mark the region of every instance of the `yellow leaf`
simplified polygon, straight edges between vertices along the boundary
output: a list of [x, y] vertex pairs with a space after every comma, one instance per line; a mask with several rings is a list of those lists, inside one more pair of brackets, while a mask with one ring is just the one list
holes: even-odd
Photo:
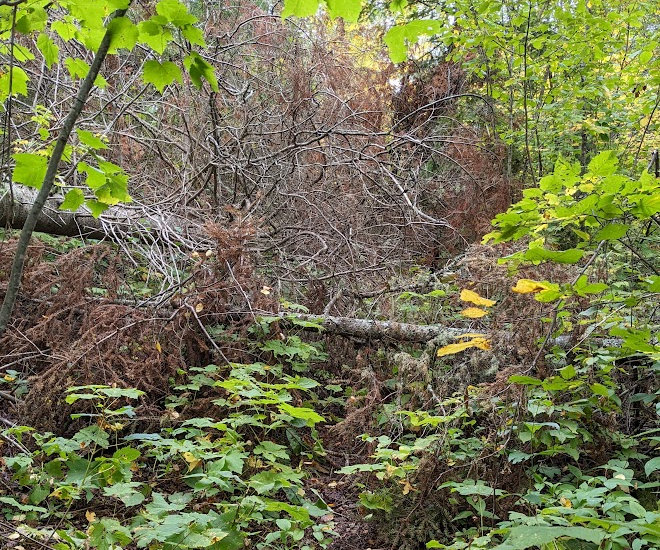
[[263, 294], [267, 296], [268, 295], [271, 293], [272, 288], [268, 286], [263, 286], [261, 290], [259, 291]]
[[473, 347], [485, 350], [490, 350], [490, 341], [482, 337], [476, 337], [471, 340], [447, 345], [441, 348], [437, 352], [437, 356], [439, 357], [456, 354]]
[[493, 306], [496, 302], [482, 297], [475, 292], [470, 290], [465, 289], [461, 291], [460, 298], [463, 301], [469, 302], [479, 306], [489, 307]]
[[561, 497], [560, 500], [560, 504], [564, 507], [568, 508], [572, 508], [572, 502], [568, 499], [564, 497]]
[[9, 382], [13, 382], [15, 379], [16, 378], [8, 374], [7, 374], [3, 377], [5, 381]]
[[438, 349], [437, 356], [439, 357], [456, 354], [469, 348], [472, 347], [471, 341], [465, 341], [467, 342], [456, 343], [448, 345]]
[[483, 350], [490, 350], [491, 348], [490, 341], [484, 338], [476, 338], [471, 341], [474, 347], [476, 347]]
[[550, 288], [549, 284], [528, 279], [520, 279], [512, 289], [512, 291], [517, 293], [524, 294], [532, 293], [541, 291], [546, 290]]
[[487, 311], [476, 307], [469, 307], [460, 312], [462, 316], [474, 319], [484, 317], [489, 313]]
[[196, 468], [201, 463], [201, 459], [195, 457], [192, 453], [188, 452], [183, 452], [182, 455], [184, 459], [188, 464], [188, 472], [190, 472]]
[[93, 523], [96, 519], [96, 514], [92, 511], [88, 511], [90, 510], [86, 511], [85, 516], [89, 523]]
[[195, 307], [195, 311], [198, 313], [199, 313], [204, 309], [204, 305], [202, 303], [198, 303]]
[[461, 336], [456, 336], [457, 339], [470, 338], [486, 338], [486, 335], [482, 333], [466, 333], [464, 334], [459, 335]]
[[155, 343], [155, 347], [158, 353], [162, 353], [162, 348], [160, 342], [156, 341]]
[[403, 495], [407, 495], [413, 488], [412, 486], [407, 479], [406, 480], [402, 482], [404, 486], [402, 492]]

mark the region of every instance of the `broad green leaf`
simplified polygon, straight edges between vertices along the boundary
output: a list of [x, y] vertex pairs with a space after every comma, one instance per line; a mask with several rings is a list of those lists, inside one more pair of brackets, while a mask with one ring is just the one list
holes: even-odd
[[310, 427], [319, 422], [323, 422], [326, 420], [310, 408], [292, 406], [286, 403], [282, 403], [277, 405], [282, 413], [286, 414], [294, 418], [304, 419]]
[[524, 525], [511, 528], [507, 539], [501, 544], [495, 547], [494, 550], [522, 550], [533, 547], [540, 547], [553, 542], [558, 539], [575, 539], [582, 540], [598, 544], [602, 541], [607, 533], [603, 529], [596, 528], [557, 526], [531, 525]]
[[84, 203], [90, 211], [93, 217], [97, 218], [108, 208], [107, 204], [94, 200], [88, 200]]
[[644, 196], [640, 197], [637, 203], [631, 208], [631, 212], [639, 219], [646, 219], [650, 218], [659, 212], [660, 212], [660, 192], [657, 192], [649, 196]]
[[660, 276], [650, 276], [644, 281], [647, 285], [648, 291], [656, 293], [660, 293]]
[[264, 494], [276, 490], [278, 490], [283, 487], [290, 487], [291, 483], [287, 479], [285, 474], [273, 470], [269, 470], [256, 474], [250, 478], [249, 485], [259, 494]]
[[108, 149], [108, 147], [101, 139], [90, 132], [85, 130], [77, 129], [76, 132], [81, 143], [91, 148], [96, 150], [103, 149]]
[[[14, 44], [13, 54], [15, 63], [22, 64], [28, 61], [31, 61], [35, 59], [35, 55], [30, 50], [23, 46], [19, 44]], [[4, 53], [5, 48], [0, 41], [0, 52]]]
[[29, 78], [25, 71], [21, 67], [13, 66], [11, 72], [11, 79], [9, 71], [5, 72], [3, 71], [0, 77], [0, 102], [4, 102], [9, 96], [11, 83], [11, 95], [14, 96], [20, 95], [27, 96], [27, 85]]
[[175, 81], [175, 80], [182, 84], [182, 76], [180, 68], [172, 62], [168, 61], [161, 63], [155, 60], [150, 60], [145, 63], [143, 71], [143, 79], [145, 83], [153, 84], [156, 89], [162, 93], [165, 87]]
[[58, 62], [59, 58], [59, 48], [48, 35], [41, 33], [37, 39], [37, 46], [44, 58], [47, 67], [50, 69], [52, 65]]
[[126, 447], [119, 449], [113, 453], [113, 458], [117, 458], [123, 461], [130, 462], [134, 461], [141, 456], [140, 451], [134, 448], [130, 447]]
[[589, 283], [586, 275], [581, 275], [572, 287], [579, 296], [585, 296], [589, 294], [596, 294], [604, 291], [609, 288], [607, 284], [601, 283]]
[[48, 162], [47, 158], [39, 155], [28, 153], [17, 153], [12, 156], [16, 163], [13, 173], [13, 181], [38, 189], [41, 188], [47, 168]]
[[206, 47], [206, 42], [204, 38], [204, 34], [202, 30], [192, 25], [189, 25], [181, 30], [182, 35], [192, 44], [202, 47]]
[[615, 151], [603, 151], [591, 160], [588, 166], [588, 172], [597, 176], [607, 176], [611, 175], [616, 171], [618, 164], [618, 160], [614, 152]]
[[181, 28], [187, 25], [194, 24], [198, 19], [194, 16], [190, 14], [186, 5], [176, 0], [161, 0], [156, 6], [156, 10], [158, 14], [164, 17], [175, 26]]
[[530, 385], [535, 386], [543, 384], [540, 379], [524, 375], [513, 375], [508, 378], [508, 382], [524, 385]]
[[85, 184], [91, 189], [97, 189], [106, 183], [106, 178], [105, 174], [101, 171], [91, 166], [84, 162], [80, 162], [77, 168], [78, 172], [87, 174], [87, 179], [86, 177]]
[[643, 50], [638, 57], [638, 59], [640, 64], [645, 65], [653, 58], [654, 52], [651, 50]]
[[103, 488], [103, 493], [104, 495], [118, 498], [127, 507], [135, 506], [140, 504], [145, 500], [145, 496], [136, 489], [142, 485], [138, 482], [119, 482], [121, 483], [116, 483], [111, 486]]
[[131, 532], [128, 528], [121, 525], [117, 520], [109, 518], [103, 518], [91, 524], [89, 530], [89, 542], [94, 548], [105, 549], [109, 549], [115, 547], [119, 544], [126, 545], [132, 542]]
[[63, 201], [59, 207], [60, 210], [77, 211], [80, 207], [84, 203], [85, 199], [83, 191], [79, 189], [70, 189], [66, 194]]
[[67, 57], [64, 62], [64, 64], [70, 74], [71, 78], [77, 78], [81, 79], [85, 78], [88, 72], [90, 67], [84, 60], [77, 58]]
[[77, 28], [72, 22], [59, 20], [52, 23], [50, 28], [57, 33], [63, 41], [69, 41], [75, 38], [77, 32]]
[[342, 17], [345, 21], [353, 22], [357, 21], [362, 8], [361, 4], [361, 0], [327, 0], [328, 12], [332, 18]]
[[74, 16], [79, 22], [82, 29], [88, 29], [92, 28], [103, 29], [103, 24], [104, 20], [109, 14], [109, 10], [106, 2], [97, 0], [76, 0], [68, 3], [68, 7], [70, 14]]
[[396, 13], [403, 13], [404, 9], [408, 6], [408, 1], [406, 0], [392, 0], [389, 4], [388, 8], [391, 12]]
[[609, 397], [610, 392], [609, 391], [607, 387], [602, 384], [598, 383], [593, 383], [595, 384], [590, 385], [590, 388], [593, 393], [604, 397]]
[[281, 15], [282, 18], [286, 18], [291, 16], [304, 17], [313, 16], [318, 10], [319, 0], [284, 0], [284, 6]]
[[578, 262], [584, 254], [584, 251], [579, 249], [569, 249], [562, 251], [554, 251], [539, 247], [533, 247], [526, 251], [523, 256], [525, 260], [536, 261], [551, 261], [556, 263], [569, 264], [573, 264]]
[[132, 399], [137, 399], [145, 394], [145, 392], [134, 388], [122, 388], [106, 387], [102, 387], [98, 389], [99, 393], [109, 397], [117, 398], [122, 397]]
[[159, 54], [163, 54], [168, 44], [173, 38], [171, 31], [169, 29], [155, 21], [155, 16], [150, 19], [142, 22], [138, 25], [140, 42], [146, 44]]
[[110, 44], [108, 54], [116, 54], [120, 48], [130, 51], [135, 47], [139, 37], [139, 29], [126, 17], [119, 17], [112, 20], [106, 30], [111, 34]]
[[623, 224], [613, 223], [604, 227], [600, 230], [594, 235], [594, 241], [611, 240], [615, 240], [619, 239], [625, 235], [629, 229], [629, 225]]
[[645, 463], [644, 469], [646, 476], [649, 477], [653, 473], [658, 470], [660, 470], [660, 457], [655, 457]]
[[568, 366], [564, 367], [560, 370], [560, 374], [562, 378], [566, 380], [570, 380], [575, 377], [576, 373], [575, 368], [571, 365], [566, 365]]
[[193, 52], [184, 58], [184, 65], [188, 71], [193, 84], [200, 90], [202, 86], [202, 79], [206, 80], [209, 84], [212, 90], [216, 92], [218, 91], [218, 84], [215, 76], [213, 67], [198, 54]]
[[398, 25], [390, 29], [385, 35], [384, 40], [389, 50], [389, 55], [392, 62], [397, 63], [405, 61], [407, 57], [407, 44], [415, 44], [421, 36], [437, 34], [441, 28], [441, 23], [436, 20], [415, 20], [403, 25]]
[[15, 26], [15, 30], [23, 34], [29, 34], [35, 31], [42, 31], [45, 27], [48, 16], [47, 10], [42, 8], [37, 8], [33, 9], [23, 10], [24, 15], [18, 17]]

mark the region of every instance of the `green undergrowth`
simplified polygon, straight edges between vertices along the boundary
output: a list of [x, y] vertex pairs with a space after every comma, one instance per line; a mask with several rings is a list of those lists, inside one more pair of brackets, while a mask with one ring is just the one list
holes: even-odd
[[[388, 429], [361, 435], [374, 449], [369, 461], [341, 469], [362, 485], [361, 504], [382, 527], [402, 518], [410, 536], [401, 535], [399, 548], [426, 548], [520, 550], [525, 548], [606, 550], [659, 548], [660, 544], [660, 461], [658, 457], [660, 401], [657, 382], [660, 369], [657, 302], [660, 285], [657, 260], [660, 199], [658, 180], [645, 173], [637, 180], [618, 173], [616, 157], [608, 151], [595, 157], [583, 176], [579, 166], [559, 160], [555, 172], [541, 180], [539, 187], [525, 191], [523, 199], [495, 218], [495, 230], [484, 239], [497, 243], [521, 239], [527, 246], [502, 260], [514, 276], [517, 268], [548, 263], [574, 266], [570, 282], [512, 280], [511, 291], [553, 306], [538, 353], [502, 381], [468, 388], [453, 396], [428, 395], [425, 407], [390, 407]], [[430, 530], [413, 540], [414, 528], [435, 507], [449, 512], [451, 527], [438, 534]], [[465, 350], [464, 344], [453, 344], [438, 351], [443, 361]], [[475, 315], [486, 316], [495, 302], [474, 297], [487, 307]], [[420, 402], [404, 394], [398, 403]]]
[[[497, 357], [500, 373], [475, 387], [449, 378], [475, 354], [494, 355], [488, 323], [507, 296], [484, 297], [451, 281], [427, 294], [406, 293], [397, 300], [399, 318], [455, 323], [478, 319], [483, 330], [435, 348], [433, 360], [423, 361], [429, 347], [396, 354], [380, 351], [355, 366], [352, 387], [327, 371], [329, 354], [300, 334], [280, 332], [276, 317], [259, 319], [246, 341], [230, 335], [232, 346], [251, 350], [260, 361], [191, 367], [179, 372], [168, 396], [159, 404], [164, 412], [156, 428], [139, 415], [138, 390], [96, 385], [70, 388], [63, 406], [94, 405], [73, 416], [82, 429], [67, 438], [21, 426], [2, 430], [0, 509], [18, 545], [30, 537], [57, 550], [145, 548], [152, 550], [207, 548], [218, 550], [343, 548], [334, 508], [306, 480], [328, 471], [320, 426], [340, 422], [346, 405], [345, 433], [351, 435], [349, 418], [364, 431], [355, 446], [363, 452], [342, 457], [348, 465], [323, 477], [328, 487], [358, 487], [356, 522], [369, 522], [380, 541], [402, 550], [425, 548], [521, 550], [528, 548], [547, 550], [648, 550], [660, 547], [659, 360], [657, 299], [660, 291], [657, 260], [660, 199], [658, 180], [645, 173], [637, 180], [618, 173], [615, 156], [602, 152], [582, 175], [579, 166], [559, 161], [555, 170], [495, 220], [488, 242], [520, 241], [516, 252], [500, 260], [512, 274], [509, 294], [547, 304], [543, 335], [534, 353], [513, 365], [507, 357]], [[516, 276], [521, 267], [566, 266], [562, 280], [532, 280]], [[21, 373], [7, 371], [2, 387], [18, 396], [27, 387]], [[207, 331], [222, 344], [224, 327], [211, 325]], [[291, 317], [291, 322], [309, 330], [320, 326]], [[472, 304], [459, 313], [452, 301]]]
[[[16, 539], [25, 535], [59, 550], [90, 548], [111, 550], [128, 547], [170, 550], [184, 548], [238, 549], [246, 547], [315, 549], [327, 547], [333, 536], [332, 514], [320, 495], [303, 487], [306, 475], [303, 463], [322, 458], [324, 451], [315, 427], [325, 420], [308, 403], [318, 382], [297, 373], [292, 374], [291, 363], [258, 363], [190, 368], [183, 383], [175, 384], [169, 397], [161, 428], [147, 433], [129, 433], [139, 420], [132, 404], [143, 393], [137, 390], [97, 385], [70, 388], [65, 402], [70, 405], [82, 400], [93, 403], [95, 413], [73, 414], [75, 419], [89, 422], [70, 439], [20, 426], [2, 431], [5, 442], [2, 469], [12, 482], [0, 497], [0, 511], [15, 528]], [[301, 345], [297, 348], [289, 344], [286, 354], [294, 362], [304, 356], [308, 362], [318, 359], [315, 346]], [[186, 412], [203, 406], [206, 416], [191, 416]], [[265, 342], [261, 350], [274, 349], [278, 357], [276, 342]]]

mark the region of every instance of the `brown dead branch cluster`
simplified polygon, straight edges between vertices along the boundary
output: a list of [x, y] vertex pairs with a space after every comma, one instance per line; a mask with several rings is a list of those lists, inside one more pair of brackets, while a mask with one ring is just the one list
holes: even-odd
[[[306, 29], [274, 17], [251, 2], [239, 2], [234, 10], [207, 14], [205, 22], [210, 49], [207, 60], [218, 70], [220, 91], [196, 90], [189, 81], [160, 93], [140, 83], [137, 57], [112, 56], [106, 66], [107, 89], [93, 94], [83, 114], [82, 128], [108, 137], [108, 157], [131, 174], [131, 192], [135, 200], [125, 216], [110, 212], [101, 222], [85, 219], [96, 237], [108, 235], [139, 262], [146, 258], [152, 271], [163, 276], [163, 289], [180, 285], [179, 275], [192, 250], [205, 251], [210, 245], [203, 225], [210, 221], [222, 227], [249, 224], [253, 229], [249, 241], [257, 269], [267, 274], [268, 283], [320, 313], [341, 287], [359, 294], [386, 282], [402, 265], [421, 262], [433, 266], [483, 233], [493, 212], [510, 201], [510, 182], [503, 177], [498, 144], [489, 137], [494, 115], [482, 99], [465, 93], [465, 75], [457, 64], [445, 62], [425, 71], [411, 65], [402, 71], [388, 64], [375, 27], [361, 29], [360, 33], [309, 22], [297, 22]], [[64, 116], [74, 82], [56, 82], [54, 75], [35, 63], [34, 72], [40, 75], [34, 99], [51, 111], [54, 125]], [[16, 105], [13, 138], [38, 141], [36, 124]], [[354, 301], [346, 291], [333, 305], [333, 313], [351, 314]], [[73, 163], [62, 166], [61, 177], [75, 186], [84, 183]], [[475, 123], [468, 126], [454, 119], [458, 108], [471, 110]], [[75, 234], [80, 224], [68, 223], [51, 230]], [[53, 209], [51, 217], [62, 216]]]

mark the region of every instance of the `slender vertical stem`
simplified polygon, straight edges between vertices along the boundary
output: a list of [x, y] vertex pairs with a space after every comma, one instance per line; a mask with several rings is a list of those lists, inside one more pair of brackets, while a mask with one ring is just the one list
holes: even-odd
[[523, 102], [525, 121], [524, 120], [525, 132], [525, 143], [527, 162], [532, 180], [532, 184], [536, 182], [536, 178], [532, 161], [530, 148], [529, 129], [528, 98], [528, 51], [532, 9], [532, 1], [530, 0], [528, 10], [526, 30], [524, 41], [523, 70], [524, 70], [523, 81]]
[[[88, 72], [82, 83], [77, 95], [60, 131], [47, 167], [42, 185], [29, 212], [20, 235], [13, 261], [7, 289], [0, 311], [0, 337], [4, 333], [8, 325], [20, 286], [28, 245], [37, 222], [52, 188], [64, 150], [74, 126], [82, 111], [91, 91], [102, 64], [108, 52], [112, 36], [110, 31], [106, 31]], [[123, 16], [128, 9], [116, 10], [110, 17], [110, 20]]]

